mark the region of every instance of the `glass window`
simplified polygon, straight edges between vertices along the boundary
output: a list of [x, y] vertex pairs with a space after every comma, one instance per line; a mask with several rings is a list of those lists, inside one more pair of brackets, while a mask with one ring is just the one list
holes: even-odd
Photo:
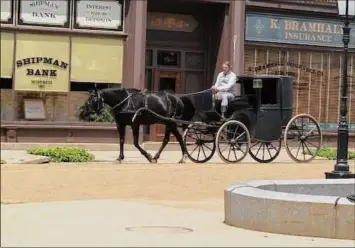
[[158, 51], [157, 56], [157, 62], [159, 66], [170, 66], [179, 67], [180, 65], [180, 52], [166, 51]]

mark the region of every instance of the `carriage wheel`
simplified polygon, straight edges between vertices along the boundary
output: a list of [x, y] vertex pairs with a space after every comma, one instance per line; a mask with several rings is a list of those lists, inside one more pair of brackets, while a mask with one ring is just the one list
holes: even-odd
[[281, 150], [281, 143], [282, 143], [281, 139], [278, 140], [269, 142], [259, 141], [251, 145], [249, 151], [250, 156], [256, 161], [260, 163], [267, 163], [271, 162], [277, 158]]
[[235, 163], [240, 161], [244, 159], [248, 153], [250, 145], [250, 135], [248, 130], [244, 124], [240, 122], [235, 120], [230, 120], [232, 121], [228, 121], [221, 126], [218, 132], [216, 137], [216, 141], [217, 151], [219, 156], [224, 162], [229, 163]]
[[191, 124], [185, 131], [183, 137], [184, 144], [186, 148], [187, 152], [187, 156], [188, 156], [190, 160], [196, 163], [204, 163], [210, 160], [213, 156], [215, 152], [216, 148], [215, 141], [215, 137], [214, 133], [209, 132], [205, 127]]
[[300, 114], [293, 117], [289, 122], [286, 127], [284, 137], [284, 141], [287, 153], [293, 161], [300, 163], [305, 162], [309, 162], [314, 159], [317, 155], [321, 147], [322, 141], [322, 135], [320, 127], [316, 119], [308, 114]]

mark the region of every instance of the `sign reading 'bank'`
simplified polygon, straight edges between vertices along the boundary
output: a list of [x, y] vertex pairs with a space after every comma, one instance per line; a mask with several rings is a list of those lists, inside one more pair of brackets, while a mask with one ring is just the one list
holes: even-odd
[[[282, 15], [247, 13], [246, 30], [246, 40], [253, 41], [259, 41], [279, 43], [320, 46], [337, 47], [343, 47], [342, 38], [343, 38], [342, 31], [342, 23], [337, 21], [314, 19], [313, 18], [293, 17]], [[350, 48], [355, 48], [355, 25], [350, 25], [351, 29], [351, 39], [349, 45]]]

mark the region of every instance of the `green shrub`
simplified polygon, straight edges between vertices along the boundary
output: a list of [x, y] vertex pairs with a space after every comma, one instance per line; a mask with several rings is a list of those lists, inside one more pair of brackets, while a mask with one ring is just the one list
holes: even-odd
[[[337, 150], [334, 148], [321, 148], [317, 156], [319, 157], [326, 158], [329, 160], [336, 160], [337, 156]], [[355, 160], [355, 151], [348, 150], [348, 159], [351, 160]], [[310, 154], [307, 150], [306, 154]], [[311, 152], [314, 153], [313, 149]]]
[[90, 106], [88, 102], [86, 102], [79, 108], [78, 115], [79, 120], [83, 121], [92, 122], [107, 122], [112, 123], [114, 120], [114, 115], [110, 107], [106, 105], [104, 106], [103, 110], [100, 115], [99, 114], [96, 118], [92, 118], [90, 113], [91, 111]]
[[53, 147], [34, 147], [36, 148], [31, 148], [27, 150], [28, 153], [34, 155], [38, 155], [50, 157], [52, 162], [89, 162], [94, 160], [94, 156], [87, 151], [87, 150], [79, 148]]

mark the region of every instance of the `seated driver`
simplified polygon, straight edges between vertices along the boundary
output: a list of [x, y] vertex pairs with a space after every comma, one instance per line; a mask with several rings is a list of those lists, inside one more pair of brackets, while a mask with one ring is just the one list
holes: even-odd
[[222, 72], [219, 73], [217, 77], [216, 83], [213, 85], [211, 89], [215, 99], [221, 100], [221, 109], [222, 117], [225, 118], [225, 113], [227, 110], [229, 100], [230, 100], [234, 99], [236, 90], [236, 84], [237, 78], [235, 74], [231, 71], [231, 67], [229, 62], [227, 61], [222, 64]]

